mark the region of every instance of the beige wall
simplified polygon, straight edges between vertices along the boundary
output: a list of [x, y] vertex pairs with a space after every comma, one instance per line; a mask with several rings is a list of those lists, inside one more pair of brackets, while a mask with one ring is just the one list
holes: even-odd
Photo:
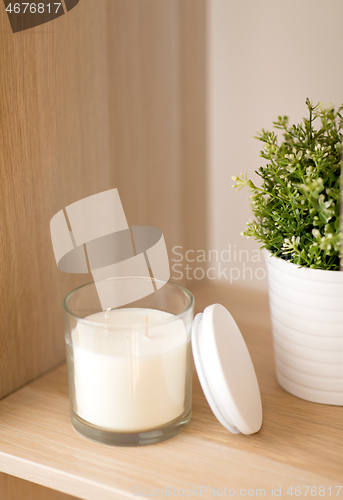
[[[231, 188], [232, 183], [231, 176], [243, 171], [252, 176], [260, 164], [259, 154], [260, 143], [251, 137], [263, 127], [268, 129], [278, 114], [288, 114], [292, 120], [298, 120], [307, 113], [304, 103], [306, 97], [338, 105], [343, 102], [343, 66], [342, 62], [343, 40], [343, 2], [339, 0], [324, 1], [320, 0], [276, 0], [241, 1], [219, 0], [209, 0], [208, 25], [208, 111], [209, 151], [208, 155], [209, 181], [209, 247], [220, 251], [232, 247], [231, 262], [221, 264], [223, 268], [238, 268], [232, 271], [233, 278], [241, 274], [239, 281], [246, 286], [263, 287], [266, 282], [256, 279], [255, 272], [264, 262], [248, 263], [246, 254], [241, 262], [234, 262], [234, 249], [239, 250], [248, 249], [250, 258], [255, 255], [258, 244], [239, 235], [251, 215], [246, 200], [246, 192], [235, 193]], [[243, 261], [245, 266], [253, 268], [253, 280], [248, 272], [243, 280]]]

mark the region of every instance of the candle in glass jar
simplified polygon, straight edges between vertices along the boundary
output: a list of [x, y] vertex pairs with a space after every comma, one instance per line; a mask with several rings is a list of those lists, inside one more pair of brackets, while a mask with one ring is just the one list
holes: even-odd
[[188, 353], [190, 348], [190, 342], [183, 321], [175, 318], [172, 314], [152, 309], [121, 309], [96, 313], [85, 318], [88, 322], [79, 322], [72, 335], [72, 353], [74, 360], [74, 382], [77, 413], [84, 420], [98, 427], [119, 432], [140, 432], [158, 428], [177, 418], [184, 412]]

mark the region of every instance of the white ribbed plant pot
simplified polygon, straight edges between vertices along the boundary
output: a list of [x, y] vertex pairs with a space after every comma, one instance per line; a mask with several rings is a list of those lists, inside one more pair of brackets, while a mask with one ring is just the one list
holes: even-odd
[[293, 395], [312, 402], [343, 406], [343, 272], [301, 268], [280, 258], [273, 257], [265, 250], [268, 275], [270, 310], [272, 322], [277, 381], [282, 388]]

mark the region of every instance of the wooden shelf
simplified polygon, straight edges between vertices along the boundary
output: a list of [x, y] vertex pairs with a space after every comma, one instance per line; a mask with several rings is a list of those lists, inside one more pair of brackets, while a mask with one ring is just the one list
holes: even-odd
[[[195, 376], [193, 395], [193, 417], [190, 425], [182, 434], [161, 444], [138, 448], [115, 448], [91, 442], [79, 435], [70, 424], [66, 366], [61, 366], [0, 401], [0, 471], [87, 500], [98, 500], [134, 498], [133, 487], [154, 489], [170, 486], [177, 489], [206, 487], [234, 489], [265, 488], [265, 498], [271, 498], [271, 487], [283, 487], [283, 495], [289, 487], [308, 485], [333, 486], [343, 484], [342, 432], [343, 408], [320, 405], [303, 401], [288, 394], [278, 387], [274, 377], [272, 345], [267, 298], [265, 294], [221, 285], [207, 285], [195, 289], [196, 309], [200, 312], [207, 304], [219, 302], [228, 307], [238, 323], [246, 340], [254, 362], [261, 389], [264, 413], [263, 428], [254, 436], [232, 435], [219, 424], [209, 408]], [[205, 499], [209, 494], [203, 493]]]

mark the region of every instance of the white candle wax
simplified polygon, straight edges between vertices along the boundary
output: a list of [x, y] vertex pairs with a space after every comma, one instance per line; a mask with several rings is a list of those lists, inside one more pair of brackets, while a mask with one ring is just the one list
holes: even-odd
[[[119, 432], [137, 432], [157, 428], [179, 417], [184, 411], [188, 355], [190, 344], [184, 324], [180, 319], [154, 327], [154, 322], [169, 319], [174, 316], [166, 312], [150, 309], [122, 309], [99, 313], [86, 317], [91, 321], [108, 325], [108, 329], [102, 326], [90, 325], [80, 322], [72, 335], [73, 346], [75, 395], [78, 415], [87, 422], [102, 428]], [[137, 328], [133, 324], [141, 324]], [[142, 326], [147, 321], [147, 327]]]

